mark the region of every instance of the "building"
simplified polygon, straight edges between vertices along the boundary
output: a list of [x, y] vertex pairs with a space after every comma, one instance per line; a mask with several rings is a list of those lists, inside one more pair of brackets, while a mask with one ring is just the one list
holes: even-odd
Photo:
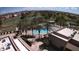
[[28, 45], [28, 44], [25, 43], [21, 38], [15, 39], [9, 36], [5, 36], [5, 37], [0, 38], [0, 51], [31, 51], [31, 49]]
[[77, 32], [71, 40], [66, 44], [65, 49], [65, 50], [78, 51], [79, 51], [79, 31], [77, 31]]
[[[79, 50], [79, 33], [77, 33], [77, 31], [72, 29], [66, 28], [62, 29], [51, 33], [49, 34], [49, 38], [52, 44], [53, 45], [59, 49], [59, 50]], [[71, 44], [77, 46], [77, 49], [76, 48], [72, 48]]]

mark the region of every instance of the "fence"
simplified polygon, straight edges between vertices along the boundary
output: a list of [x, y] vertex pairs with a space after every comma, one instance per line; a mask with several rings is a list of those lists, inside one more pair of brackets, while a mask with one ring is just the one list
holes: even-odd
[[8, 34], [15, 33], [15, 31], [9, 31], [7, 32], [0, 32], [0, 35], [4, 35]]

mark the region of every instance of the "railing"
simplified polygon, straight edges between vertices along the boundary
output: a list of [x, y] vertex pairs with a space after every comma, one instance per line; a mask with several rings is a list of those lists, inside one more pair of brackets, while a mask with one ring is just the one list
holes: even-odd
[[23, 39], [19, 37], [18, 39], [25, 48], [29, 51], [33, 51], [33, 50]]
[[9, 31], [7, 32], [0, 32], [0, 35], [4, 35], [8, 34], [15, 33], [15, 31]]

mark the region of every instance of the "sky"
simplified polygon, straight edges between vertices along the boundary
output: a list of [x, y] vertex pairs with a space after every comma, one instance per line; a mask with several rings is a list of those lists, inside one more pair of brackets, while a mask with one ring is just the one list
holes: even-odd
[[79, 7], [0, 7], [0, 14], [10, 13], [13, 12], [23, 11], [27, 10], [25, 11], [29, 10], [27, 11], [34, 10], [47, 10], [56, 11], [69, 12], [70, 13], [79, 14]]

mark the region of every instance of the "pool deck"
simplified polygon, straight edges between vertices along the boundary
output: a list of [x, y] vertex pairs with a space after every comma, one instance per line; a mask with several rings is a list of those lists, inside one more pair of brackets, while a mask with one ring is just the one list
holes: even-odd
[[31, 49], [32, 47], [33, 51], [40, 51], [40, 50], [39, 46], [43, 44], [43, 42], [36, 42], [32, 43]]
[[[30, 46], [21, 37], [18, 37], [17, 39], [12, 38], [15, 36], [15, 33], [12, 33], [12, 34], [1, 35], [0, 38], [6, 37], [6, 36], [9, 36], [11, 38], [11, 40], [14, 40], [12, 41], [15, 46], [17, 48], [18, 51], [40, 51], [39, 46], [44, 43], [43, 42], [35, 42]], [[44, 32], [46, 32], [46, 31], [43, 31], [43, 34], [40, 34], [40, 36], [39, 36], [39, 33], [34, 35], [36, 40], [36, 39], [40, 37], [40, 38], [43, 38], [44, 36], [43, 34], [44, 34]], [[51, 27], [51, 29], [52, 31], [48, 31], [48, 33], [51, 33], [53, 31], [61, 29], [59, 27]], [[28, 30], [27, 33], [25, 31], [22, 34], [24, 34], [24, 35], [32, 35], [33, 33], [32, 33], [32, 30]], [[16, 43], [14, 44], [14, 43]], [[17, 47], [19, 47], [17, 48]], [[42, 31], [41, 31], [42, 32]], [[15, 45], [16, 44], [16, 45]], [[19, 48], [19, 49], [18, 49]]]

